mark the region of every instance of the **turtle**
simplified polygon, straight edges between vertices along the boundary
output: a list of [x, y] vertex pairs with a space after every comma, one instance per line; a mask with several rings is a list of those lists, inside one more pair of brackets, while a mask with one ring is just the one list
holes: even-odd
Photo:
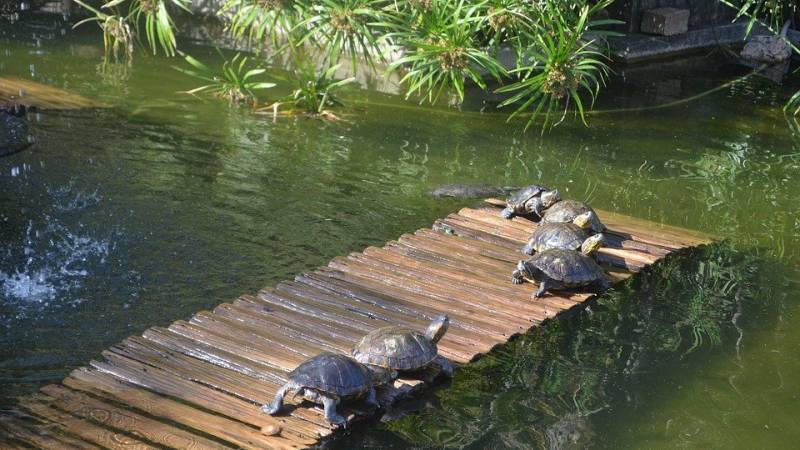
[[534, 184], [521, 189], [506, 199], [506, 208], [502, 210], [500, 214], [502, 218], [511, 219], [516, 216], [520, 216], [537, 220], [541, 219], [542, 215], [542, 211], [560, 200], [560, 195], [557, 189], [551, 190], [543, 186]]
[[511, 192], [517, 189], [513, 187], [498, 187], [485, 184], [450, 184], [440, 186], [430, 193], [435, 198], [483, 198], [503, 195], [507, 195]]
[[323, 405], [325, 418], [330, 423], [341, 426], [346, 426], [346, 419], [337, 413], [336, 406], [343, 400], [364, 398], [367, 403], [377, 408], [381, 407], [376, 398], [375, 385], [384, 383], [397, 376], [384, 371], [373, 371], [363, 364], [345, 355], [325, 352], [306, 360], [288, 374], [288, 382], [279, 389], [271, 403], [263, 405], [261, 411], [274, 416], [282, 409], [284, 397], [288, 391], [293, 391], [295, 396], [299, 395], [309, 400]]
[[[389, 326], [376, 329], [367, 334], [353, 348], [352, 355], [358, 361], [371, 367], [376, 366], [387, 370], [405, 373], [433, 368], [437, 374], [442, 373], [449, 377], [453, 372], [453, 367], [449, 361], [438, 354], [437, 343], [445, 333], [449, 325], [449, 318], [445, 315], [441, 315], [431, 322], [424, 334], [420, 332], [397, 326]], [[428, 377], [427, 381], [432, 381], [432, 377]]]
[[512, 275], [512, 283], [517, 284], [523, 283], [525, 279], [532, 279], [539, 283], [539, 290], [532, 295], [534, 299], [543, 296], [548, 289], [564, 289], [587, 286], [591, 286], [604, 290], [610, 287], [610, 283], [604, 271], [593, 258], [584, 253], [573, 250], [553, 248], [535, 254], [527, 261], [519, 261], [516, 269]]
[[596, 245], [595, 241], [602, 243], [604, 239], [603, 234], [593, 234], [591, 228], [593, 212], [588, 211], [577, 216], [572, 222], [560, 223], [543, 223], [536, 227], [529, 241], [522, 249], [522, 253], [532, 255], [536, 252], [541, 252], [551, 248], [558, 248], [574, 250], [579, 250], [584, 246], [588, 249]]
[[588, 205], [582, 202], [571, 200], [561, 200], [548, 207], [547, 211], [545, 211], [541, 221], [543, 223], [557, 223], [572, 222], [578, 216], [586, 212], [592, 212], [591, 223], [591, 230], [596, 233], [604, 232], [605, 226], [599, 219], [595, 211]]

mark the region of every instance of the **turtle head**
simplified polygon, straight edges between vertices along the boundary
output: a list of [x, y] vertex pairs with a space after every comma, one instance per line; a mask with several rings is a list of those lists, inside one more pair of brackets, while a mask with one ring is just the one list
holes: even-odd
[[584, 241], [581, 246], [581, 252], [586, 255], [590, 255], [597, 251], [602, 245], [604, 241], [604, 236], [601, 234], [595, 234]]
[[527, 255], [533, 255], [535, 251], [534, 244], [534, 240], [530, 239], [526, 245], [522, 248], [521, 252]]
[[560, 194], [557, 188], [552, 190], [549, 190], [542, 193], [540, 197], [541, 198], [542, 206], [545, 209], [550, 207], [554, 204], [561, 200]]
[[589, 229], [592, 225], [594, 217], [594, 213], [591, 211], [587, 211], [577, 216], [573, 219], [573, 223], [579, 227], [583, 229]]
[[431, 322], [425, 333], [426, 338], [430, 340], [435, 345], [443, 336], [446, 332], [448, 328], [449, 324], [449, 319], [447, 315], [441, 315]]

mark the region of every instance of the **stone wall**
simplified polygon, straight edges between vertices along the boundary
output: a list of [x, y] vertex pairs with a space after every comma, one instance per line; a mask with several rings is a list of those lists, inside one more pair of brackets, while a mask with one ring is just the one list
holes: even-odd
[[662, 7], [671, 7], [690, 10], [689, 29], [693, 30], [730, 23], [735, 18], [735, 11], [731, 8], [724, 5], [717, 0], [618, 0], [608, 8], [611, 17], [627, 22], [623, 27], [624, 32], [636, 33], [640, 31], [641, 16], [644, 11]]

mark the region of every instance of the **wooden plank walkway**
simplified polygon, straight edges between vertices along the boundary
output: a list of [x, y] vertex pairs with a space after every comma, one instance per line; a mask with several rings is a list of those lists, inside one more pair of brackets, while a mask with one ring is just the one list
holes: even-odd
[[[38, 394], [22, 398], [11, 413], [0, 416], [0, 448], [148, 449], [153, 448], [196, 449], [229, 448], [262, 449], [294, 449], [314, 446], [334, 433], [313, 405], [290, 406], [290, 415], [271, 417], [258, 410], [285, 381], [286, 374], [305, 359], [322, 351], [345, 352], [364, 334], [377, 327], [398, 324], [423, 330], [434, 317], [444, 312], [451, 317], [450, 329], [438, 346], [442, 354], [458, 363], [467, 363], [501, 343], [587, 301], [592, 295], [574, 292], [531, 300], [535, 284], [511, 285], [511, 273], [521, 256], [519, 250], [536, 224], [520, 218], [509, 221], [499, 218], [497, 208], [464, 209], [436, 222], [432, 228], [405, 235], [381, 248], [369, 247], [365, 251], [333, 259], [328, 266], [298, 275], [295, 279], [199, 313], [187, 321], [177, 321], [166, 328], [154, 327], [103, 351], [102, 358], [72, 372], [61, 384], [45, 386]], [[623, 279], [672, 252], [709, 243], [710, 239], [697, 233], [606, 212], [597, 211], [609, 229], [607, 246], [600, 253], [615, 282]], [[382, 395], [390, 397], [424, 383], [401, 379]], [[360, 415], [356, 405], [345, 411], [351, 419]], [[270, 434], [270, 426], [281, 428], [279, 434]]]

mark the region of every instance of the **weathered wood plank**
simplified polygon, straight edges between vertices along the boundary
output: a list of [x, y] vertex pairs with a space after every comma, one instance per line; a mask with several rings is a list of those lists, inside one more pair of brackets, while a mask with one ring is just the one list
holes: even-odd
[[80, 418], [99, 423], [106, 427], [126, 433], [133, 436], [141, 437], [150, 442], [174, 449], [205, 449], [209, 450], [222, 448], [222, 444], [158, 421], [128, 410], [123, 410], [112, 405], [95, 399], [85, 394], [57, 385], [48, 385], [41, 390], [53, 399], [52, 406]]
[[279, 436], [265, 436], [257, 429], [240, 422], [187, 405], [149, 391], [135, 387], [108, 374], [84, 368], [73, 371], [62, 383], [73, 389], [88, 392], [123, 403], [151, 415], [163, 418], [206, 433], [239, 447], [253, 450], [277, 448], [281, 449], [304, 448], [295, 441]]
[[127, 449], [138, 450], [158, 450], [157, 447], [146, 441], [126, 434], [118, 433], [112, 430], [98, 426], [88, 421], [58, 410], [52, 406], [53, 399], [40, 394], [36, 394], [32, 396], [20, 399], [19, 406], [34, 415], [46, 420], [54, 426], [87, 441], [92, 442], [104, 448], [115, 450], [123, 450]]
[[[2, 443], [10, 448], [34, 448], [48, 450], [62, 450], [66, 448], [80, 450], [101, 450], [97, 445], [60, 433], [58, 427], [54, 424], [32, 423], [33, 418], [29, 416], [24, 418], [13, 417], [9, 415], [2, 415], [0, 419], [0, 436], [15, 440], [22, 444], [16, 444], [9, 441]], [[16, 410], [13, 414], [24, 414], [20, 411]]]

